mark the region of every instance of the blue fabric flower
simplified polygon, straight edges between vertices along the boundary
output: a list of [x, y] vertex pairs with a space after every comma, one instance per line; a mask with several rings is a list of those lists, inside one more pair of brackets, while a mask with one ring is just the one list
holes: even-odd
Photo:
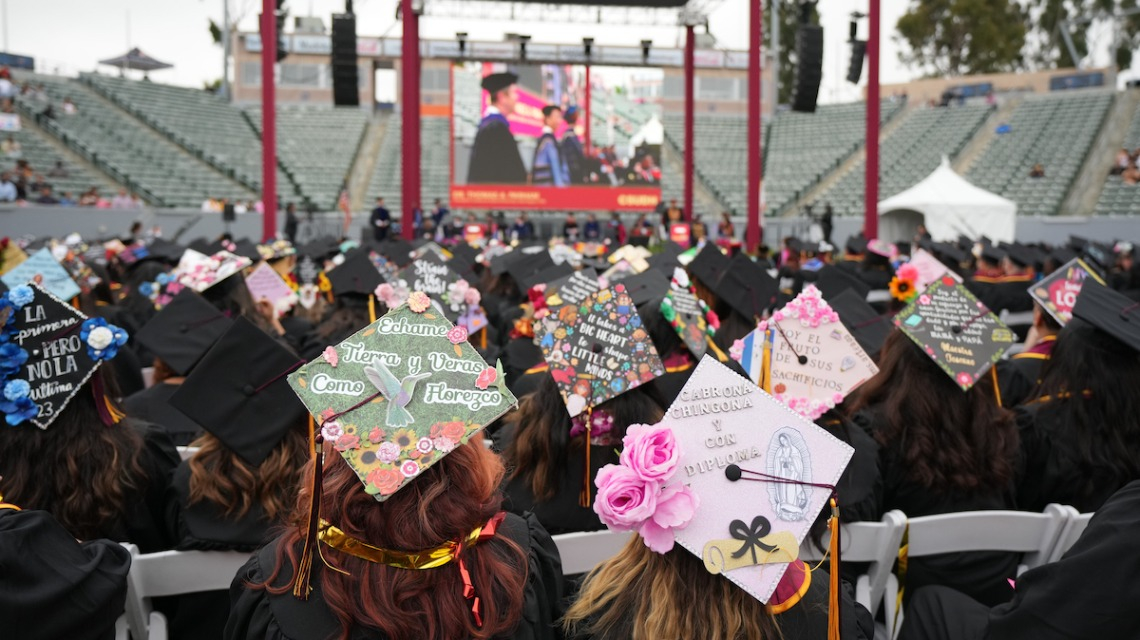
[[4, 398], [10, 401], [16, 401], [23, 397], [27, 397], [30, 392], [30, 384], [26, 381], [21, 379], [9, 380], [3, 389], [3, 394]]
[[0, 345], [0, 378], [6, 378], [15, 374], [28, 360], [28, 353], [21, 347], [17, 344], [11, 342]]
[[155, 284], [150, 282], [144, 282], [139, 285], [139, 293], [146, 297], [150, 297], [154, 294], [155, 288]]
[[88, 354], [93, 360], [109, 360], [115, 357], [119, 349], [127, 343], [128, 335], [126, 331], [119, 327], [108, 323], [104, 318], [96, 317], [87, 319], [82, 325], [80, 337], [87, 346]]
[[8, 298], [16, 309], [20, 309], [34, 300], [34, 289], [27, 285], [21, 285], [10, 289]]
[[160, 285], [164, 285], [168, 284], [174, 280], [174, 276], [170, 273], [161, 273], [156, 276], [156, 282]]
[[0, 400], [0, 412], [4, 413], [7, 424], [11, 426], [17, 426], [25, 421], [36, 417], [39, 413], [39, 406], [28, 397], [25, 396], [14, 401], [6, 400]]

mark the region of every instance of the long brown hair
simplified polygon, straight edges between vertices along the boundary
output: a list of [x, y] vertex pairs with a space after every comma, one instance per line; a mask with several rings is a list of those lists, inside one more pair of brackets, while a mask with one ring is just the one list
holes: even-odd
[[218, 505], [226, 517], [243, 518], [255, 504], [261, 505], [266, 521], [275, 522], [289, 511], [307, 461], [310, 457], [306, 428], [303, 424], [290, 430], [264, 461], [258, 467], [253, 467], [211, 434], [206, 432], [191, 445], [199, 449], [187, 462], [190, 470], [189, 489], [189, 505], [204, 501]]
[[850, 416], [863, 409], [873, 410], [876, 423], [872, 434], [882, 447], [898, 451], [907, 479], [938, 494], [961, 492], [970, 494], [997, 489], [1009, 483], [1013, 476], [1019, 441], [1013, 414], [997, 406], [990, 375], [984, 376], [966, 393], [904, 334], [894, 328], [885, 341], [880, 355], [879, 372], [854, 393], [848, 409]]
[[[483, 640], [512, 632], [520, 619], [527, 579], [527, 557], [517, 544], [501, 533], [463, 551], [463, 558], [481, 602], [483, 625], [477, 628], [463, 593], [463, 583], [455, 563], [431, 570], [403, 569], [363, 560], [324, 546], [320, 549], [324, 561], [336, 570], [321, 571], [319, 578], [325, 602], [341, 626], [342, 638], [347, 638], [355, 626], [377, 629], [388, 640], [461, 639]], [[504, 471], [497, 456], [483, 447], [477, 438], [457, 448], [383, 503], [366, 494], [362, 482], [339, 454], [326, 443], [321, 516], [349, 535], [377, 547], [408, 551], [435, 548], [446, 541], [462, 539], [501, 510], [499, 487]], [[265, 583], [252, 585], [278, 595], [290, 591], [292, 586], [270, 587], [284, 569], [290, 575], [297, 565], [297, 553], [308, 517], [310, 502], [309, 489], [303, 489], [290, 519], [290, 525], [279, 544], [275, 567]], [[302, 486], [311, 485], [311, 467]]]
[[[0, 428], [0, 475], [4, 476], [5, 499], [24, 508], [48, 511], [76, 538], [83, 540], [107, 537], [119, 537], [125, 534], [125, 515], [130, 506], [129, 501], [144, 491], [145, 474], [139, 462], [143, 446], [142, 436], [125, 420], [111, 426], [104, 425], [97, 410], [92, 379], [82, 386], [48, 429], [40, 429], [29, 423], [14, 427]], [[113, 395], [113, 379], [108, 365], [95, 374], [103, 377], [109, 395]]]
[[580, 635], [598, 638], [641, 640], [664, 638], [684, 638], [688, 640], [762, 640], [782, 637], [775, 620], [759, 601], [723, 577], [709, 573], [698, 558], [679, 546], [662, 555], [648, 549], [637, 534], [632, 534], [619, 554], [588, 573], [576, 601], [562, 618], [567, 637]]
[[[585, 446], [586, 435], [570, 438], [571, 421], [557, 386], [552, 377], [547, 374], [536, 390], [521, 401], [519, 410], [514, 414], [515, 435], [503, 454], [510, 471], [509, 479], [529, 478], [531, 491], [536, 501], [543, 502], [553, 498], [563, 475], [570, 450], [580, 451]], [[619, 442], [629, 426], [637, 423], [654, 424], [664, 416], [661, 404], [651, 386], [642, 385], [600, 405], [597, 410], [606, 410], [615, 419], [611, 435]], [[610, 462], [617, 463], [617, 455], [611, 453], [613, 458]]]

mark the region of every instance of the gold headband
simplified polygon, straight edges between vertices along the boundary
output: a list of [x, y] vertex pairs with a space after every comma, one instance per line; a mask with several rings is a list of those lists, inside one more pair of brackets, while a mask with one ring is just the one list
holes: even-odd
[[406, 569], [429, 569], [443, 566], [456, 559], [464, 548], [471, 546], [480, 540], [493, 536], [505, 514], [501, 513], [490, 519], [487, 523], [476, 528], [461, 541], [450, 540], [435, 548], [412, 552], [397, 551], [377, 547], [350, 536], [324, 519], [319, 520], [318, 539], [330, 547], [355, 557], [371, 562]]

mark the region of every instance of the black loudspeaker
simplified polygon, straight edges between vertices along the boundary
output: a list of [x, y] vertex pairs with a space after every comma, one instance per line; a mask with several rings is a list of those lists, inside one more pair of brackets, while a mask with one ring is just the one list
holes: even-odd
[[823, 42], [823, 28], [816, 25], [801, 25], [798, 29], [796, 43], [797, 64], [796, 64], [792, 111], [815, 113], [822, 72]]
[[332, 20], [332, 71], [334, 104], [338, 106], [359, 106], [359, 81], [358, 76], [356, 23], [354, 14], [334, 14]]
[[849, 70], [847, 77], [847, 81], [853, 84], [858, 84], [860, 80], [867, 46], [866, 41], [856, 40], [850, 41], [851, 51], [851, 56]]

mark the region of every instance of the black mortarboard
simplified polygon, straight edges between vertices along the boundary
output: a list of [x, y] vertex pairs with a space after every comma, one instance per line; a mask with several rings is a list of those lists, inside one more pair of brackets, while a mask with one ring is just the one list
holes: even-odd
[[524, 259], [526, 256], [520, 251], [515, 250], [495, 256], [491, 258], [490, 265], [491, 273], [496, 276], [503, 275], [514, 262]]
[[461, 242], [451, 249], [452, 260], [462, 260], [469, 263], [474, 263], [479, 254], [479, 250], [469, 244]]
[[1055, 261], [1057, 265], [1063, 265], [1078, 257], [1078, 254], [1073, 250], [1066, 247], [1057, 247], [1050, 253], [1050, 257]]
[[345, 261], [340, 265], [326, 272], [328, 278], [331, 285], [334, 296], [349, 294], [370, 295], [384, 280], [370, 259], [367, 251], [358, 249], [347, 255]]
[[933, 247], [933, 252], [937, 258], [941, 261], [951, 266], [959, 266], [969, 261], [969, 256], [963, 251], [956, 245], [949, 243], [935, 243]]
[[492, 94], [518, 82], [518, 75], [508, 72], [502, 73], [494, 73], [486, 76], [482, 79], [481, 88]]
[[185, 376], [231, 325], [232, 321], [221, 313], [209, 302], [189, 289], [184, 289], [136, 333], [137, 341], [162, 360], [176, 375]]
[[840, 319], [863, 349], [872, 357], [876, 357], [893, 326], [889, 319], [881, 315], [859, 293], [849, 289], [830, 297], [824, 296]]
[[1082, 237], [1074, 235], [1070, 235], [1068, 245], [1070, 248], [1078, 252], [1083, 250], [1088, 244], [1088, 240]]
[[171, 398], [169, 403], [212, 434], [249, 464], [256, 466], [262, 463], [289, 431], [305, 414], [305, 409], [288, 384], [286, 375], [305, 363], [243, 317], [239, 317], [203, 358]]
[[329, 237], [314, 240], [307, 243], [298, 248], [297, 253], [302, 256], [307, 256], [319, 261], [323, 260], [339, 252], [339, 243], [335, 238]]
[[567, 263], [564, 263], [550, 266], [540, 271], [532, 273], [516, 280], [519, 286], [520, 291], [526, 291], [538, 284], [548, 284], [572, 274], [575, 270]]
[[234, 243], [234, 248], [232, 252], [237, 255], [247, 258], [256, 263], [263, 259], [256, 243], [247, 238], [242, 238]]
[[508, 273], [512, 276], [517, 284], [519, 284], [520, 290], [525, 290], [523, 283], [531, 278], [539, 272], [554, 266], [554, 263], [548, 251], [542, 251], [534, 254], [525, 254], [519, 259], [510, 263], [507, 269]]
[[1036, 253], [1032, 248], [1016, 243], [1011, 243], [1003, 246], [1008, 258], [1016, 265], [1023, 268], [1033, 266], [1036, 262]]
[[862, 232], [859, 233], [848, 238], [845, 244], [845, 249], [848, 254], [862, 254], [866, 252], [867, 244], [867, 239]]
[[670, 280], [659, 271], [652, 269], [630, 276], [621, 280], [621, 284], [624, 285], [631, 298], [634, 305], [639, 307], [649, 301], [662, 299], [668, 293], [670, 286]]
[[1000, 248], [991, 244], [982, 244], [981, 257], [988, 262], [995, 264], [999, 263], [1006, 256], [1006, 252]]
[[1136, 351], [1140, 352], [1140, 302], [1133, 301], [1120, 293], [1087, 278], [1082, 286], [1072, 313], [1073, 317], [1083, 320], [1112, 336]]
[[692, 279], [697, 280], [710, 289], [715, 289], [716, 285], [728, 270], [731, 261], [714, 244], [710, 243], [704, 246], [687, 266], [687, 270]]
[[871, 289], [867, 283], [850, 272], [832, 265], [826, 265], [819, 270], [815, 284], [825, 299], [829, 300], [844, 290], [851, 290], [864, 299]]
[[778, 282], [768, 274], [765, 270], [743, 254], [737, 254], [729, 263], [723, 276], [712, 290], [718, 298], [749, 321], [760, 317], [765, 309], [775, 303], [779, 290]]
[[375, 250], [381, 255], [393, 263], [398, 267], [404, 267], [412, 262], [411, 255], [415, 248], [406, 241], [400, 238], [390, 238], [384, 242], [374, 245]]
[[674, 269], [679, 265], [678, 257], [685, 250], [673, 241], [666, 242], [661, 251], [647, 258], [646, 261], [650, 269], [659, 271], [668, 278], [672, 277]]
[[1112, 267], [1115, 261], [1115, 257], [1111, 249], [1095, 242], [1088, 242], [1083, 249], [1084, 255], [1096, 262], [1098, 266], [1106, 270]]
[[148, 246], [148, 257], [154, 259], [176, 264], [185, 252], [185, 247], [165, 239], [161, 238], [155, 238]]
[[211, 253], [211, 242], [204, 238], [197, 238], [188, 245], [188, 248], [207, 255]]

